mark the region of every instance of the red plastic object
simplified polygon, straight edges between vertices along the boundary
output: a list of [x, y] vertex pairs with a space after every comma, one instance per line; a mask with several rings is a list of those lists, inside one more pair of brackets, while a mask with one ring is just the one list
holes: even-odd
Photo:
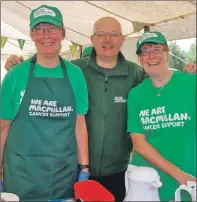
[[79, 199], [86, 202], [87, 201], [104, 202], [102, 201], [110, 202], [114, 202], [115, 200], [114, 196], [104, 187], [99, 183], [95, 181], [91, 180], [87, 180], [87, 181], [76, 182], [74, 186], [75, 198], [75, 200]]

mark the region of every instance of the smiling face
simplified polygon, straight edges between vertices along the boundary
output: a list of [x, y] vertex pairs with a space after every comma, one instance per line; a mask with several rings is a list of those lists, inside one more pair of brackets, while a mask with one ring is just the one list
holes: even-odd
[[115, 19], [111, 17], [104, 17], [100, 19], [94, 24], [93, 34], [91, 37], [92, 44], [94, 45], [97, 55], [98, 56], [103, 58], [104, 57], [117, 57], [124, 40], [124, 36], [122, 35], [122, 31], [120, 23]]
[[167, 46], [163, 44], [146, 43], [142, 46], [141, 50], [141, 54], [139, 56], [140, 63], [148, 75], [153, 77], [161, 75], [168, 71], [168, 50]]
[[52, 57], [59, 54], [61, 43], [64, 38], [63, 28], [61, 27], [57, 27], [51, 24], [47, 23], [41, 23], [37, 25], [36, 25], [30, 33], [32, 39], [35, 43], [35, 45], [37, 49], [37, 53], [43, 56], [48, 57]]

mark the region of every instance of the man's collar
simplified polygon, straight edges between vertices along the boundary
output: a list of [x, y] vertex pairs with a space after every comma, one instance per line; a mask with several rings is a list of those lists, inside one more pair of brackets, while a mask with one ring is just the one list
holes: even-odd
[[[128, 74], [128, 64], [126, 60], [125, 59], [125, 58], [121, 52], [119, 52], [118, 56], [118, 60], [116, 66], [115, 65], [115, 70], [112, 76], [127, 76]], [[92, 52], [88, 60], [88, 65], [96, 70], [100, 72], [99, 68], [96, 62], [96, 53], [94, 47], [92, 51]]]

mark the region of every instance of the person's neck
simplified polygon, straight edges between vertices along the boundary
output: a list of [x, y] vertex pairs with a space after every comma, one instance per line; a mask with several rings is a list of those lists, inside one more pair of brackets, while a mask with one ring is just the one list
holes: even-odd
[[58, 55], [51, 57], [52, 56], [48, 57], [40, 55], [37, 54], [37, 57], [36, 62], [40, 65], [46, 68], [52, 68], [56, 67], [59, 63], [60, 62], [59, 57], [59, 55]]
[[96, 56], [96, 62], [98, 66], [105, 68], [114, 68], [116, 66], [118, 58], [118, 56], [110, 57], [102, 57]]
[[170, 80], [173, 73], [173, 71], [171, 70], [167, 70], [164, 74], [160, 75], [159, 75], [156, 77], [151, 77], [152, 84], [156, 87], [161, 87], [168, 83], [169, 79]]

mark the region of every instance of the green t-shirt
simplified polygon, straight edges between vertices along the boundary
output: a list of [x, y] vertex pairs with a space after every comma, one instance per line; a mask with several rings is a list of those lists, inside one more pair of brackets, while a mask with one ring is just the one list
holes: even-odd
[[[13, 120], [17, 112], [20, 105], [21, 99], [23, 98], [27, 84], [30, 68], [30, 63], [31, 57], [22, 63], [17, 65], [8, 72], [5, 76], [2, 83], [1, 90], [1, 99], [0, 118], [6, 120]], [[65, 60], [64, 61], [67, 68], [67, 73], [74, 93], [76, 104], [76, 114], [86, 114], [88, 109], [88, 95], [86, 83], [85, 78], [80, 68], [69, 62]], [[50, 77], [63, 78], [63, 72], [60, 64], [53, 68], [46, 68], [41, 66], [36, 63], [34, 72], [34, 76], [39, 77]], [[63, 94], [63, 87], [62, 92]]]
[[[149, 143], [165, 158], [177, 166], [182, 170], [196, 177], [196, 75], [184, 73], [185, 72], [175, 71], [170, 80], [163, 88], [164, 89], [154, 87], [149, 77], [134, 89], [130, 90], [128, 97], [128, 132], [133, 133], [140, 133], [145, 135]], [[132, 163], [133, 165], [154, 167], [158, 171], [163, 184], [160, 190], [160, 196], [161, 200], [170, 200], [174, 195], [175, 190], [179, 185], [173, 178], [153, 166], [140, 155], [138, 153], [134, 152]], [[156, 95], [161, 90], [160, 97]]]

